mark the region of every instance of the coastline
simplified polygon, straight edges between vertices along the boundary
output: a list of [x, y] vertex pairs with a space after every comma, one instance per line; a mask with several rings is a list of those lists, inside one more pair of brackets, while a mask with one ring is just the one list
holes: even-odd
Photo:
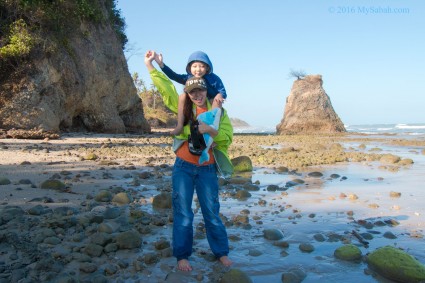
[[[334, 247], [342, 244], [342, 240], [319, 242], [313, 236], [321, 233], [328, 239], [331, 232], [343, 236], [345, 232], [355, 229], [362, 230], [359, 220], [383, 218], [401, 223], [396, 227], [384, 226], [396, 236], [396, 240], [383, 237], [384, 232], [375, 235], [368, 249], [362, 248], [365, 253], [383, 245], [404, 245], [420, 262], [425, 263], [425, 254], [414, 247], [423, 244], [424, 212], [417, 200], [423, 197], [418, 189], [425, 162], [425, 141], [421, 138], [403, 139], [391, 136], [358, 135], [348, 133], [335, 135], [302, 135], [278, 136], [267, 134], [236, 134], [229, 152], [232, 157], [247, 155], [253, 161], [254, 171], [222, 182], [222, 212], [226, 221], [232, 246], [231, 257], [236, 262], [234, 267], [242, 270], [256, 282], [276, 281], [288, 267], [301, 267], [307, 274], [306, 282], [314, 282], [319, 278], [350, 272], [351, 279], [344, 282], [376, 282], [375, 277], [353, 274], [366, 266], [332, 268]], [[168, 249], [156, 249], [156, 243], [161, 239], [169, 244], [171, 240], [170, 210], [157, 211], [151, 207], [154, 199], [160, 192], [169, 193], [174, 155], [171, 151], [171, 137], [156, 129], [153, 134], [132, 135], [65, 134], [58, 140], [28, 140], [0, 139], [0, 178], [7, 178], [12, 183], [0, 186], [1, 211], [3, 216], [7, 207], [21, 206], [23, 213], [16, 212], [16, 222], [2, 218], [0, 234], [7, 244], [4, 231], [17, 233], [22, 239], [44, 228], [52, 210], [63, 207], [74, 207], [75, 211], [68, 210], [61, 218], [74, 217], [79, 224], [89, 215], [119, 208], [118, 216], [107, 223], [138, 230], [144, 242], [140, 249], [121, 249], [90, 256], [90, 261], [96, 268], [74, 259], [81, 254], [87, 255], [87, 240], [71, 241], [83, 232], [90, 237], [99, 232], [99, 223], [90, 222], [86, 225], [52, 228], [60, 244], [41, 241], [38, 245], [59, 255], [64, 268], [53, 275], [68, 276], [84, 281], [101, 275], [107, 280], [125, 280], [129, 282], [160, 282], [170, 275], [201, 279], [196, 282], [216, 282], [224, 272], [210, 256], [207, 243], [202, 233], [200, 212], [195, 209], [196, 237], [195, 253], [191, 258], [195, 271], [188, 275], [173, 272], [175, 261], [170, 255]], [[7, 245], [2, 256], [3, 266], [2, 279], [14, 273], [8, 268], [18, 261], [29, 262], [23, 251], [17, 251]], [[282, 231], [290, 248], [276, 251], [271, 242], [262, 236], [263, 230], [271, 227]], [[104, 190], [112, 191], [112, 197], [125, 192], [129, 197], [128, 203], [119, 203], [111, 200], [104, 202], [96, 201], [96, 197]], [[66, 186], [61, 189], [40, 189], [44, 181], [56, 178]], [[237, 192], [253, 186], [259, 188], [247, 199], [237, 199]], [[317, 249], [306, 259], [308, 253], [300, 252], [298, 245], [305, 242], [313, 244]], [[387, 154], [400, 157], [400, 161], [380, 160]], [[143, 221], [130, 216], [135, 211], [141, 211]], [[32, 214], [27, 211], [39, 205], [41, 213]], [[288, 182], [301, 179], [303, 184], [287, 186]], [[47, 276], [51, 270], [38, 270], [38, 276]], [[390, 198], [391, 191], [400, 192], [402, 197]], [[39, 224], [26, 230], [29, 219]], [[308, 176], [313, 172], [321, 172], [321, 177]], [[411, 158], [414, 164], [398, 163]], [[355, 238], [347, 236], [348, 241], [358, 244]], [[30, 265], [20, 265], [21, 269], [32, 269]], [[382, 229], [376, 226], [363, 232]], [[324, 269], [319, 271], [311, 267], [317, 265]], [[331, 174], [340, 175], [332, 179]]]

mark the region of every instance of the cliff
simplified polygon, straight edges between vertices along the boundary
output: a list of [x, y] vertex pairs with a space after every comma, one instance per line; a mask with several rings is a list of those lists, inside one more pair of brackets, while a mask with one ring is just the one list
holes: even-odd
[[113, 133], [136, 132], [141, 133], [150, 131], [150, 127], [144, 117], [142, 104], [130, 75], [123, 51], [123, 43], [116, 31], [112, 17], [115, 5], [113, 0], [98, 0], [90, 2], [70, 1], [45, 1], [33, 2], [45, 4], [29, 4], [25, 7], [9, 5], [11, 1], [2, 3], [0, 9], [5, 12], [0, 14], [13, 25], [19, 24], [19, 35], [28, 34], [28, 52], [20, 51], [24, 55], [16, 56], [11, 52], [15, 36], [12, 29], [2, 37], [10, 40], [0, 40], [1, 54], [0, 69], [3, 73], [0, 77], [0, 127], [7, 130], [12, 128], [28, 130], [33, 129], [56, 132], [63, 131], [84, 131]]
[[323, 133], [344, 132], [346, 131], [344, 125], [334, 110], [329, 97], [326, 93], [322, 86], [323, 85], [322, 76], [320, 75], [309, 75], [304, 78], [294, 81], [291, 91], [286, 101], [286, 105], [284, 111], [284, 115], [281, 123], [276, 126], [277, 134], [294, 133]]

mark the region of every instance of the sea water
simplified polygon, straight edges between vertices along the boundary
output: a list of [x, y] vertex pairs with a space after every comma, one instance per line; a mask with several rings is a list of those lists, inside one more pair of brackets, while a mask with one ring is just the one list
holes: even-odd
[[[381, 134], [403, 135], [418, 136], [425, 136], [425, 123], [419, 123], [405, 124], [399, 123], [401, 124], [377, 124], [355, 125], [345, 125], [347, 132], [357, 133], [364, 134], [374, 134], [372, 135]], [[235, 133], [251, 133], [274, 134], [276, 131], [276, 127], [272, 126], [248, 126], [246, 127], [235, 127], [234, 130]]]

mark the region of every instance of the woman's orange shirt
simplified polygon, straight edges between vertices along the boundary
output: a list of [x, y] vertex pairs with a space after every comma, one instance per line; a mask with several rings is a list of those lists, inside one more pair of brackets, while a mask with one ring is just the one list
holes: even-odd
[[[198, 164], [200, 156], [194, 155], [190, 153], [188, 145], [188, 141], [185, 141], [179, 148], [176, 153], [176, 156], [186, 161], [187, 162], [197, 165], [207, 165], [215, 163], [214, 156], [212, 153], [212, 149], [210, 147], [209, 151], [210, 159], [209, 161], [202, 164]], [[207, 111], [209, 111], [205, 108], [196, 107], [196, 116]]]

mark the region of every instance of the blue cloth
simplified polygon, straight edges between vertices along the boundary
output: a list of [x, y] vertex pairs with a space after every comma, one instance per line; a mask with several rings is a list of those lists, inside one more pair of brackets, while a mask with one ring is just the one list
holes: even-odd
[[208, 99], [213, 99], [218, 93], [222, 94], [223, 98], [227, 99], [227, 94], [224, 85], [221, 80], [220, 77], [213, 73], [213, 67], [212, 63], [209, 58], [203, 51], [198, 51], [193, 53], [189, 56], [188, 63], [186, 68], [187, 74], [178, 74], [174, 72], [171, 68], [164, 64], [164, 65], [161, 69], [170, 79], [184, 85], [189, 78], [193, 77], [190, 71], [190, 64], [194, 61], [198, 61], [202, 62], [206, 64], [210, 67], [210, 72], [203, 76], [207, 84], [207, 95]]
[[229, 255], [229, 247], [226, 229], [221, 220], [219, 213], [220, 206], [218, 192], [219, 187], [215, 164], [210, 165], [198, 166], [187, 162], [177, 157], [173, 168], [172, 181], [173, 192], [172, 194], [173, 212], [173, 254], [178, 260], [187, 259], [192, 254], [193, 238], [193, 220], [194, 216], [192, 208], [192, 202], [195, 189], [196, 191], [203, 216], [205, 224], [207, 239], [214, 255], [218, 258]]

